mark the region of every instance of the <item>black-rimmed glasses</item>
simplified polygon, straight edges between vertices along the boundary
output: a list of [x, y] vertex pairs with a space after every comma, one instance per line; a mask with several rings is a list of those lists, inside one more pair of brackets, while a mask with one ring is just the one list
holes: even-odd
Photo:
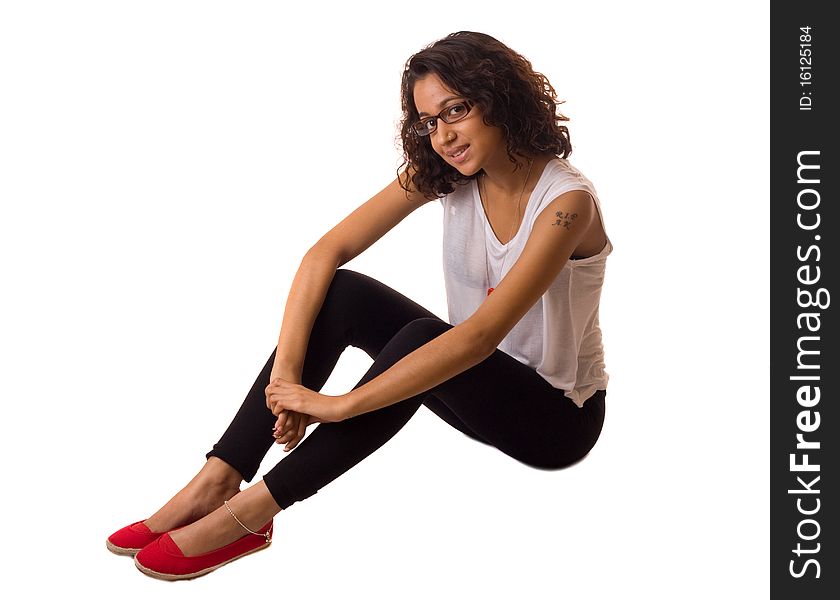
[[438, 115], [425, 117], [421, 119], [412, 125], [414, 132], [419, 136], [427, 136], [435, 132], [437, 128], [437, 120], [440, 119], [445, 123], [450, 124], [457, 122], [467, 116], [471, 109], [473, 103], [465, 100], [448, 106], [441, 111]]

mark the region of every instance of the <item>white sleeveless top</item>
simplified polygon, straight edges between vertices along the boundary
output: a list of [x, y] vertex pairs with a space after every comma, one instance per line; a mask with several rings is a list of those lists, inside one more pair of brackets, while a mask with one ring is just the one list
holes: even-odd
[[[599, 325], [599, 304], [607, 257], [613, 250], [609, 237], [602, 251], [591, 257], [568, 261], [544, 294], [513, 328], [499, 345], [499, 349], [532, 368], [555, 388], [560, 389], [579, 407], [597, 390], [607, 388], [608, 376], [605, 370], [601, 331]], [[528, 200], [521, 225], [515, 236], [505, 245], [499, 242], [485, 214], [478, 192], [476, 179], [457, 186], [453, 192], [440, 198], [444, 209], [443, 242], [443, 264], [450, 324], [457, 325], [470, 317], [486, 297], [488, 287], [496, 286], [515, 263], [524, 248], [536, 218], [548, 204], [562, 194], [572, 190], [584, 190], [593, 197], [603, 226], [604, 222], [599, 201], [592, 183], [565, 159], [555, 158], [548, 163]]]

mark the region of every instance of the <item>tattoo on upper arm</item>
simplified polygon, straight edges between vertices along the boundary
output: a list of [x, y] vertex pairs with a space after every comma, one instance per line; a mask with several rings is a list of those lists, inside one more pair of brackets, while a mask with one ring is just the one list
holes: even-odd
[[558, 218], [553, 225], [562, 225], [565, 229], [569, 229], [578, 215], [577, 213], [570, 213], [561, 211], [557, 211], [555, 214]]

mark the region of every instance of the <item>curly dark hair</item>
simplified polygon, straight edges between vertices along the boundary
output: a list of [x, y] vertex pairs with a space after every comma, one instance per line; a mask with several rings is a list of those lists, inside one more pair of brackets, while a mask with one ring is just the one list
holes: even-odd
[[[549, 151], [565, 159], [572, 151], [568, 129], [561, 123], [570, 120], [559, 112], [556, 92], [545, 75], [534, 71], [531, 62], [491, 36], [479, 32], [459, 31], [433, 43], [409, 58], [403, 72], [401, 84], [402, 119], [400, 125], [404, 160], [398, 171], [407, 165], [412, 168], [411, 186], [430, 200], [452, 192], [455, 184], [468, 182], [479, 174], [464, 176], [433, 151], [429, 137], [418, 137], [411, 126], [420, 118], [413, 97], [415, 83], [431, 73], [436, 74], [448, 88], [479, 105], [485, 124], [503, 129], [508, 157], [518, 168], [521, 164], [514, 155]], [[401, 184], [408, 191], [408, 182], [400, 178]]]

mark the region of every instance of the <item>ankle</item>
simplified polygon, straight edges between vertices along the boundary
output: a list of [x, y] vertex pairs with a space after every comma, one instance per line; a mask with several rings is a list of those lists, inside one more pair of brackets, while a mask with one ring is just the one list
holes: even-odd
[[254, 530], [261, 527], [281, 510], [262, 481], [234, 495], [227, 504], [227, 511], [235, 514], [238, 519]]

